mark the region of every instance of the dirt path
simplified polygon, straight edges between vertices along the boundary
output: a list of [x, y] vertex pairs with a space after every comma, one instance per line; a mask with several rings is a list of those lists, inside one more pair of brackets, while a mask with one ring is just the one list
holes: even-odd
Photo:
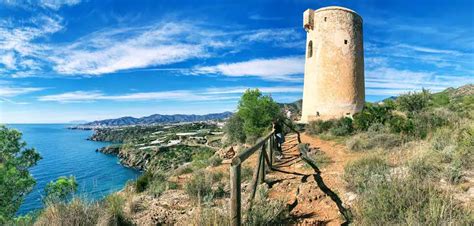
[[356, 154], [348, 152], [345, 146], [329, 141], [324, 141], [317, 138], [302, 134], [302, 142], [309, 144], [309, 156], [318, 151], [324, 152], [334, 162], [324, 167], [318, 167], [321, 173], [316, 173], [314, 169], [308, 166], [302, 159], [298, 150], [298, 144], [296, 139], [296, 135], [289, 135], [283, 147], [283, 155], [282, 159], [275, 162], [276, 171], [271, 172], [267, 177], [270, 188], [270, 197], [285, 200], [289, 206], [290, 210], [290, 216], [299, 224], [324, 225], [340, 225], [346, 222], [346, 220], [341, 213], [346, 213], [344, 203], [349, 201], [345, 196], [346, 192], [343, 178], [344, 164], [357, 158]]

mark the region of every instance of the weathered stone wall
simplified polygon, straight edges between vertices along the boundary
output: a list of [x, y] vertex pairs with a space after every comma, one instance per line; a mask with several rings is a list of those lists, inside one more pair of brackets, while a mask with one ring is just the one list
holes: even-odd
[[364, 62], [362, 28], [362, 18], [352, 10], [340, 7], [326, 7], [315, 11], [310, 9], [304, 12], [304, 27], [307, 32], [306, 56], [304, 82], [303, 105], [301, 122], [306, 122], [320, 118], [321, 119], [338, 118], [347, 115], [351, 115], [363, 109], [365, 98], [364, 75]]

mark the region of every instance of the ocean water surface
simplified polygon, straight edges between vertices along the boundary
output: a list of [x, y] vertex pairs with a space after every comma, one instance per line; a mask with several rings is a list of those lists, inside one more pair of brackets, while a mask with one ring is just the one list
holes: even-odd
[[41, 155], [43, 159], [39, 161], [37, 165], [31, 168], [30, 172], [35, 178], [37, 183], [33, 190], [25, 199], [19, 211], [19, 214], [24, 214], [30, 211], [42, 208], [41, 198], [45, 187], [47, 183], [56, 179], [61, 176], [75, 176], [79, 186], [77, 195], [81, 197], [93, 200], [99, 199], [115, 191], [122, 189], [128, 180], [135, 179], [139, 176], [140, 172], [124, 167], [119, 164], [117, 157], [95, 152], [96, 149], [107, 145], [107, 143], [91, 141], [86, 140], [92, 133], [92, 131], [76, 130], [71, 130], [67, 129], [68, 124], [11, 124], [7, 127], [17, 129], [23, 133], [23, 140], [27, 142], [27, 147], [34, 147]]

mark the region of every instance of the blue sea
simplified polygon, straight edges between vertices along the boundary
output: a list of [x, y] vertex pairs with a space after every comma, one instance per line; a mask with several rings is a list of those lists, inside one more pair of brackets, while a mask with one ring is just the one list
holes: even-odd
[[27, 142], [27, 147], [34, 147], [41, 155], [43, 159], [39, 161], [37, 165], [31, 168], [30, 172], [36, 180], [36, 185], [33, 190], [25, 199], [20, 209], [18, 214], [24, 214], [42, 208], [42, 203], [41, 199], [45, 185], [61, 176], [75, 176], [79, 186], [77, 196], [93, 200], [99, 199], [115, 191], [122, 189], [128, 180], [136, 179], [141, 172], [124, 167], [119, 164], [117, 157], [96, 152], [94, 151], [98, 148], [108, 145], [108, 143], [91, 141], [86, 140], [92, 133], [92, 131], [76, 130], [71, 130], [67, 129], [68, 124], [12, 124], [7, 127], [17, 129], [23, 133], [23, 140]]

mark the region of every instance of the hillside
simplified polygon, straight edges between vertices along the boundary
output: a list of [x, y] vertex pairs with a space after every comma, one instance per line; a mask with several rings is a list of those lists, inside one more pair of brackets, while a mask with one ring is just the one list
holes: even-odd
[[80, 125], [80, 127], [103, 127], [120, 126], [139, 125], [162, 124], [167, 123], [188, 122], [192, 122], [212, 120], [216, 120], [225, 119], [232, 115], [232, 112], [225, 112], [221, 113], [217, 113], [201, 115], [197, 115], [193, 114], [189, 115], [185, 114], [163, 115], [159, 114], [155, 114], [148, 116], [139, 118], [131, 117], [124, 117], [113, 119], [100, 120]]

